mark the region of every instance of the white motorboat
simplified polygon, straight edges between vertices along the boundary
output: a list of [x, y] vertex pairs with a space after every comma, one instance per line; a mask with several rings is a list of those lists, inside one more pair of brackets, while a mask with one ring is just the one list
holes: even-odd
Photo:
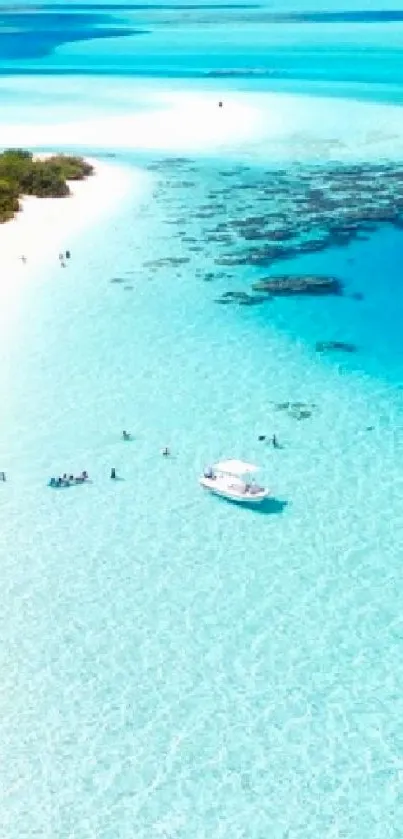
[[259, 471], [258, 467], [254, 465], [240, 460], [232, 459], [233, 460], [223, 461], [206, 468], [203, 475], [200, 479], [200, 484], [212, 493], [232, 501], [245, 504], [251, 504], [255, 505], [260, 503], [270, 496], [270, 492], [265, 488], [257, 484], [250, 476]]

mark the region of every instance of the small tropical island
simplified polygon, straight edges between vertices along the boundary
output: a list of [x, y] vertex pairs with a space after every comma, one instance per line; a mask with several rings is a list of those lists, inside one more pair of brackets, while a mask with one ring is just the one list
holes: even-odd
[[60, 198], [70, 195], [69, 181], [80, 181], [93, 174], [94, 168], [89, 162], [80, 157], [60, 154], [47, 157], [35, 157], [30, 151], [22, 149], [9, 149], [0, 154], [0, 223], [10, 221], [21, 208], [20, 202], [21, 196], [30, 196], [50, 198]]

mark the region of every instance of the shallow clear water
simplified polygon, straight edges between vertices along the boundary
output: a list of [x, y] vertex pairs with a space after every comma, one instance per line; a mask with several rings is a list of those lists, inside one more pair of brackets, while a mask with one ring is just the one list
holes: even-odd
[[[0, 455], [10, 480], [0, 486], [2, 589], [0, 664], [2, 673], [1, 710], [0, 826], [3, 837], [117, 838], [199, 837], [396, 839], [402, 835], [402, 691], [401, 560], [403, 553], [403, 415], [400, 270], [403, 233], [387, 227], [369, 239], [282, 264], [281, 270], [323, 271], [342, 276], [348, 292], [363, 291], [361, 303], [348, 298], [281, 300], [255, 307], [221, 306], [214, 301], [226, 290], [249, 290], [257, 272], [242, 265], [206, 282], [219, 246], [205, 240], [206, 221], [195, 212], [211, 189], [223, 189], [227, 160], [218, 153], [177, 167], [153, 154], [117, 158], [144, 168], [143, 198], [129, 197], [116, 215], [71, 245], [73, 260], [65, 272], [56, 266], [33, 279], [14, 314], [13, 330], [0, 334], [2, 406]], [[226, 456], [243, 457], [261, 464], [276, 501], [260, 512], [233, 506], [203, 494], [196, 480], [205, 463]], [[92, 81], [95, 106], [113, 117], [131, 88], [115, 78]], [[50, 474], [88, 469], [93, 483], [55, 493], [45, 485]], [[336, 338], [358, 343], [358, 353], [339, 357], [317, 355], [314, 342]], [[74, 80], [69, 79], [61, 102], [53, 79], [54, 122], [71, 114]], [[10, 106], [17, 113], [44, 99], [35, 77]], [[298, 421], [286, 403], [307, 402], [312, 416]], [[284, 447], [276, 451], [256, 438], [276, 432]], [[230, 195], [212, 223], [234, 212]], [[155, 267], [145, 263], [164, 258], [188, 260]], [[2, 95], [21, 84], [6, 78], [0, 87]], [[134, 433], [130, 444], [119, 440], [123, 427]], [[165, 444], [173, 450], [169, 460], [159, 454]], [[108, 480], [113, 465], [123, 480]], [[91, 81], [81, 100], [89, 107]], [[335, 116], [332, 131], [344, 133]]]

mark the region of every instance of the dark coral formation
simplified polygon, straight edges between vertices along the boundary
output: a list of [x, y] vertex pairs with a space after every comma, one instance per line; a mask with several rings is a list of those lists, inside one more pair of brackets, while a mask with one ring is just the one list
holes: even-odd
[[[231, 199], [233, 213], [208, 230], [209, 237], [217, 243], [238, 245], [243, 242], [244, 248], [217, 254], [216, 264], [263, 266], [299, 255], [317, 252], [329, 247], [346, 245], [355, 238], [367, 238], [381, 223], [389, 222], [399, 227], [403, 225], [403, 166], [384, 164], [371, 164], [316, 167], [293, 167], [289, 170], [277, 170], [261, 173], [258, 182], [253, 180], [248, 169], [248, 181], [224, 188], [223, 192]], [[244, 194], [249, 191], [252, 199], [250, 210]], [[256, 206], [262, 206], [262, 212], [256, 213]]]
[[[209, 186], [201, 179], [190, 181], [178, 176], [192, 171], [197, 176], [198, 166], [182, 158], [172, 159], [166, 159], [149, 167], [167, 179], [159, 184], [158, 195], [165, 199], [172, 186], [179, 190], [197, 184], [197, 190], [193, 190], [194, 214], [190, 217], [183, 217], [183, 207], [178, 207], [177, 217], [171, 216], [168, 223], [181, 225], [185, 241], [190, 237], [197, 240], [196, 244], [203, 244], [216, 264], [234, 267], [239, 265], [264, 266], [302, 254], [316, 253], [331, 246], [343, 246], [358, 238], [366, 238], [382, 223], [387, 222], [403, 227], [403, 165], [389, 163], [346, 165], [327, 164], [320, 167], [295, 165], [287, 169], [265, 169], [240, 165], [212, 171]], [[173, 196], [171, 192], [168, 201], [173, 212]]]
[[252, 287], [254, 291], [263, 291], [268, 293], [273, 296], [306, 295], [333, 295], [342, 293], [342, 285], [341, 281], [334, 277], [325, 275], [301, 275], [285, 274], [265, 278], [253, 284]]
[[[370, 237], [382, 224], [389, 223], [403, 230], [403, 163], [381, 163], [304, 165], [291, 163], [287, 168], [269, 168], [258, 165], [205, 163], [178, 157], [153, 162], [149, 167], [154, 176], [153, 209], [158, 208], [160, 221], [157, 234], [163, 257], [155, 260], [152, 249], [141, 268], [142, 276], [149, 279], [165, 278], [167, 268], [173, 283], [178, 276], [214, 285], [215, 294], [209, 298], [221, 306], [249, 307], [260, 306], [279, 296], [339, 295], [355, 301], [363, 300], [361, 289], [352, 286], [350, 266], [360, 254], [348, 253], [338, 269], [341, 278], [325, 274], [317, 263], [295, 266], [283, 263], [305, 255], [311, 257], [330, 248], [344, 248], [354, 241]], [[318, 352], [351, 351], [325, 340]], [[308, 408], [301, 408], [297, 416], [303, 419]], [[152, 212], [147, 204], [143, 213]], [[189, 213], [190, 195], [193, 212]]]

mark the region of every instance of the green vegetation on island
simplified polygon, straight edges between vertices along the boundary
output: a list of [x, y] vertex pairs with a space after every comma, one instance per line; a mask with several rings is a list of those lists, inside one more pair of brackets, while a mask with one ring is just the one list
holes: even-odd
[[64, 155], [57, 155], [42, 159], [35, 158], [31, 152], [20, 149], [9, 149], [0, 154], [0, 223], [13, 218], [20, 208], [19, 200], [22, 195], [29, 195], [39, 197], [64, 197], [70, 193], [68, 180], [82, 180], [93, 173], [93, 166], [80, 157]]

